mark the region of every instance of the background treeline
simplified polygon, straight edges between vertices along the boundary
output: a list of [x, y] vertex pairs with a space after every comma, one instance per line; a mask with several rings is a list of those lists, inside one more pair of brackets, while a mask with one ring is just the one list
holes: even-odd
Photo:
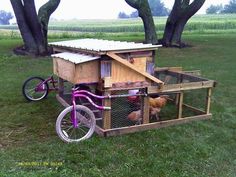
[[226, 4], [224, 7], [222, 4], [218, 5], [211, 5], [208, 9], [207, 7], [206, 13], [209, 14], [225, 14], [232, 13], [236, 13], [236, 0], [230, 0], [229, 4]]

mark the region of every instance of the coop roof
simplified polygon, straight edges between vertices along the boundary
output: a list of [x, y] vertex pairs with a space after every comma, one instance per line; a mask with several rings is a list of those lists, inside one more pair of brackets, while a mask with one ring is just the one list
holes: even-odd
[[121, 51], [140, 50], [154, 50], [161, 46], [162, 45], [156, 45], [139, 43], [120, 41], [105, 40], [97, 39], [78, 39], [80, 40], [75, 40], [56, 42], [50, 43], [50, 45], [58, 47], [67, 48], [71, 48], [78, 49], [86, 51], [91, 51], [103, 53], [113, 51]]
[[76, 64], [83, 63], [90, 61], [92, 61], [100, 58], [100, 56], [87, 55], [78, 53], [74, 53], [65, 52], [61, 53], [50, 55], [55, 58], [59, 58], [70, 61], [71, 62]]

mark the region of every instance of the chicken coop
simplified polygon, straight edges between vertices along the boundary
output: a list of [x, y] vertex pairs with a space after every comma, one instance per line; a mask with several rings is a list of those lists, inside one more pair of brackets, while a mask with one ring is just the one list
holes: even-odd
[[155, 67], [155, 56], [160, 45], [144, 44], [140, 43], [94, 39], [81, 39], [77, 40], [65, 41], [49, 43], [53, 48], [53, 73], [59, 77], [59, 92], [56, 97], [61, 104], [68, 107], [71, 103], [71, 92], [66, 90], [66, 85], [78, 85], [83, 89], [88, 90], [98, 95], [113, 96], [102, 101], [98, 100], [93, 100], [101, 105], [111, 107], [111, 110], [99, 110], [90, 105], [87, 100], [79, 99], [78, 104], [84, 105], [90, 108], [93, 112], [96, 118], [96, 134], [103, 136], [112, 136], [140, 131], [158, 128], [187, 122], [195, 120], [207, 119], [211, 118], [210, 108], [212, 89], [215, 85], [215, 81], [200, 77], [198, 73], [194, 72], [184, 72], [181, 67], [161, 68]]

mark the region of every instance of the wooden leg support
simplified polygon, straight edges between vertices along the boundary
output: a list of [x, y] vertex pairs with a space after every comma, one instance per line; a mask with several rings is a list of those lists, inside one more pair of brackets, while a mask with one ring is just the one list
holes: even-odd
[[177, 118], [182, 118], [183, 106], [183, 97], [184, 93], [182, 91], [179, 95], [178, 109], [178, 114]]
[[63, 79], [59, 77], [58, 80], [58, 88], [59, 96], [63, 96], [64, 94], [64, 80]]
[[149, 109], [149, 97], [147, 96], [146, 95], [143, 99], [143, 112], [142, 110], [143, 114], [143, 124], [148, 124], [150, 122], [149, 118], [150, 120]]
[[[111, 129], [111, 110], [104, 110], [103, 113], [103, 129]], [[111, 107], [111, 99], [106, 99], [105, 98], [104, 103], [103, 105], [107, 107]], [[105, 94], [106, 95], [110, 94], [110, 92], [106, 91]]]
[[206, 114], [209, 114], [210, 112], [211, 96], [212, 94], [212, 88], [208, 88], [207, 91], [206, 104], [206, 106], [205, 110]]

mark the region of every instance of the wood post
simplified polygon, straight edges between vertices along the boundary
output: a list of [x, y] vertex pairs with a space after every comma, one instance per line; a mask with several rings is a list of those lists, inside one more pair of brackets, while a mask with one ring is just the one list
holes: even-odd
[[60, 97], [61, 95], [61, 98], [64, 94], [64, 80], [62, 78], [58, 77], [58, 91]]
[[178, 114], [177, 118], [182, 118], [183, 106], [183, 97], [184, 93], [182, 91], [179, 95], [178, 108]]
[[[177, 93], [175, 99], [175, 104], [178, 105], [180, 97], [180, 93]], [[177, 79], [177, 84], [180, 84], [183, 80], [183, 79], [180, 74], [179, 76], [178, 74]]]
[[206, 105], [205, 110], [206, 114], [209, 114], [210, 112], [211, 96], [212, 94], [212, 88], [208, 88], [207, 91], [206, 101]]
[[[104, 110], [103, 113], [103, 129], [111, 129], [111, 110]], [[104, 98], [103, 105], [107, 107], [111, 107], [111, 99], [109, 98], [105, 99]], [[106, 91], [105, 90], [104, 95], [106, 95], [110, 94], [110, 91]]]
[[146, 96], [144, 97], [143, 98], [143, 109], [142, 107], [143, 111], [142, 109], [143, 120], [143, 124], [148, 124], [150, 122], [149, 107], [149, 98], [150, 97]]

